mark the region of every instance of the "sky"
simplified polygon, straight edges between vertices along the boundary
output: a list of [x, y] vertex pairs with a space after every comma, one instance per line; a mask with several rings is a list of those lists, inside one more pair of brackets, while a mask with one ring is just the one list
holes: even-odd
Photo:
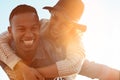
[[[104, 64], [110, 67], [120, 70], [120, 65], [119, 60], [120, 62], [120, 57], [118, 56], [120, 53], [120, 35], [119, 37], [120, 31], [120, 4], [120, 0], [83, 0], [85, 7], [82, 17], [79, 22], [81, 24], [85, 24], [87, 27], [87, 29], [83, 36], [83, 43], [85, 48], [86, 54], [86, 58], [92, 61], [99, 63]], [[9, 23], [8, 18], [11, 11], [16, 5], [21, 4], [28, 4], [34, 6], [37, 10], [40, 18], [48, 18], [49, 20], [50, 13], [49, 15], [48, 11], [42, 9], [42, 7], [47, 6], [52, 6], [59, 0], [18, 0], [4, 0], [2, 1], [0, 0], [0, 16], [1, 14], [0, 21], [0, 33], [7, 30], [7, 28], [9, 25]], [[0, 67], [0, 80], [9, 80], [7, 79], [3, 79], [3, 71]], [[81, 79], [87, 80], [91, 80], [91, 79], [84, 77], [79, 76], [78, 78]]]

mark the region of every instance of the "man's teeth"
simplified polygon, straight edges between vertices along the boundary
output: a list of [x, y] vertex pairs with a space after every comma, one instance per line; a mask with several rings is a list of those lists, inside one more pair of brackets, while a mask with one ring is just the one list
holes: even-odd
[[32, 45], [33, 44], [33, 40], [29, 40], [31, 41], [24, 41], [25, 45]]

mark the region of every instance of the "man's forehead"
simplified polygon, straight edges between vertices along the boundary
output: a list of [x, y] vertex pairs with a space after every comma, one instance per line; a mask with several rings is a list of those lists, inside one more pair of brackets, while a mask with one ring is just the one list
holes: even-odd
[[[22, 13], [16, 14], [12, 17], [19, 16], [26, 16], [24, 15], [28, 16], [26, 15], [31, 15], [37, 16], [37, 14], [33, 12], [25, 12], [27, 13]], [[29, 16], [30, 17], [32, 16]]]
[[35, 13], [27, 13], [23, 14], [16, 15], [12, 18], [11, 23], [12, 27], [13, 25], [18, 26], [23, 26], [21, 25], [25, 26], [24, 25], [28, 26], [29, 24], [29, 26], [33, 25], [37, 23], [39, 23], [39, 19], [37, 18]]
[[17, 14], [13, 16], [12, 21], [15, 21], [17, 19], [25, 20], [26, 19], [34, 19], [34, 18], [38, 19], [37, 15], [34, 13], [20, 13], [22, 14]]

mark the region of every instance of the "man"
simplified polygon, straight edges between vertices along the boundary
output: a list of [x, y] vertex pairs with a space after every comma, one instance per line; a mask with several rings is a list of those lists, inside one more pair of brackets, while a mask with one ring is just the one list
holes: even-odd
[[[53, 49], [49, 47], [47, 47], [50, 48], [50, 50], [48, 49], [48, 50], [46, 50], [46, 52], [49, 50], [49, 51], [54, 50], [54, 52], [51, 52], [51, 53], [54, 53], [52, 55], [55, 55], [56, 57], [54, 58], [54, 57], [52, 57], [54, 61], [56, 61], [62, 59], [62, 61], [61, 62], [57, 62], [57, 65], [60, 65], [61, 67], [57, 69], [64, 69], [64, 72], [65, 72], [66, 69], [66, 72], [69, 71], [69, 69], [71, 69], [73, 67], [74, 68], [72, 71], [74, 72], [71, 72], [71, 74], [73, 74], [79, 71], [81, 67], [81, 64], [82, 64], [84, 58], [84, 53], [83, 52], [81, 52], [82, 48], [80, 48], [80, 49], [78, 47], [81, 47], [81, 45], [77, 45], [76, 48], [74, 49], [75, 52], [77, 50], [78, 51], [77, 54], [74, 55], [78, 57], [77, 62], [80, 62], [78, 64], [75, 64], [76, 63], [76, 59], [75, 59], [76, 57], [73, 58], [73, 55], [70, 55], [73, 47], [69, 47], [67, 48], [67, 52], [66, 52], [67, 54], [66, 55], [69, 55], [69, 57], [67, 57], [68, 59], [65, 59], [65, 56], [62, 55], [62, 57], [59, 57], [57, 58], [57, 56], [61, 55], [61, 52], [60, 53], [58, 51], [56, 51]], [[42, 31], [41, 31], [41, 37], [44, 41], [43, 42], [44, 44], [46, 44], [47, 42], [49, 42], [49, 38], [52, 38], [54, 40], [55, 37], [47, 37], [49, 35], [47, 34], [47, 36], [45, 34], [43, 34], [44, 33], [43, 30], [45, 30], [45, 29], [42, 29]], [[62, 43], [63, 45], [62, 45], [63, 47], [66, 46], [67, 43], [68, 41], [65, 41], [65, 39], [64, 38], [61, 38], [62, 40], [61, 41], [63, 41], [64, 40], [64, 43], [61, 42], [59, 44], [56, 44], [54, 45], [53, 42], [52, 43], [49, 43], [47, 45], [41, 45], [41, 46], [46, 46], [45, 49], [49, 44], [50, 46], [52, 45], [57, 47], [57, 45], [58, 45], [59, 48], [59, 45], [61, 45], [61, 43]], [[73, 32], [74, 30], [72, 30], [72, 27], [68, 30], [67, 28], [61, 30], [67, 30], [65, 32], [64, 35], [66, 35], [66, 37], [70, 39], [69, 42], [70, 40], [75, 40], [73, 38], [75, 38], [76, 36], [74, 35], [72, 39], [72, 36], [69, 37], [67, 37], [68, 36], [68, 34], [66, 34], [66, 32], [68, 33], [68, 32], [71, 33], [71, 29], [73, 33], [72, 34], [74, 33], [74, 34], [77, 34]], [[71, 65], [69, 66], [69, 69], [67, 69], [65, 68], [64, 67], [62, 68], [62, 66], [61, 65], [63, 65], [64, 66], [64, 64], [66, 64], [66, 62], [69, 64], [67, 66], [72, 63], [72, 64], [74, 64], [74, 66]], [[30, 60], [29, 60], [30, 58], [28, 58], [28, 60], [26, 61], [26, 58], [25, 57], [23, 58], [22, 56], [23, 56], [23, 54], [21, 56], [17, 55], [23, 59], [23, 61], [25, 61], [25, 62], [29, 62]], [[27, 42], [25, 41], [26, 44], [30, 45], [33, 42], [33, 40], [30, 41], [28, 41]], [[60, 76], [63, 76], [63, 75], [66, 76], [65, 74], [68, 74], [68, 73], [63, 73], [63, 72], [60, 73], [59, 72]], [[73, 58], [74, 62], [71, 61], [68, 61], [68, 59], [70, 60], [71, 59]], [[45, 41], [44, 38], [48, 38], [48, 41]], [[51, 70], [51, 75], [54, 72]], [[64, 51], [64, 47], [62, 51], [62, 53]], [[45, 73], [45, 71], [43, 73], [40, 74], [45, 75], [43, 73]], [[76, 41], [73, 41], [73, 44], [75, 42], [76, 43]], [[51, 31], [50, 28], [48, 32]], [[46, 27], [42, 27], [42, 28], [46, 28]], [[59, 76], [57, 72], [57, 76]], [[60, 36], [61, 37], [64, 36], [62, 35], [62, 36]], [[56, 41], [59, 41], [59, 40], [56, 40]], [[80, 40], [77, 40], [77, 42]], [[64, 64], [63, 64], [63, 61], [64, 61]], [[74, 66], [77, 66], [74, 68]], [[51, 27], [49, 26], [48, 28]], [[49, 54], [50, 52], [48, 52]], [[20, 55], [21, 53], [19, 53]], [[80, 53], [79, 55], [78, 53]], [[63, 60], [64, 58], [65, 60]], [[39, 63], [41, 62], [39, 61]], [[39, 70], [41, 70], [40, 68]], [[66, 26], [67, 26], [67, 23]], [[27, 43], [30, 43], [30, 44]], [[76, 49], [79, 49], [79, 50]], [[30, 55], [33, 56], [33, 55]], [[70, 71], [69, 74], [70, 74]], [[24, 22], [25, 23], [25, 21]], [[22, 24], [22, 22], [21, 23]], [[25, 32], [23, 31], [23, 32]], [[51, 35], [53, 35], [51, 34]], [[57, 36], [57, 37], [59, 37]], [[60, 46], [60, 47], [62, 47]], [[25, 58], [25, 60], [24, 59]], [[48, 60], [48, 61], [50, 61]], [[49, 63], [51, 63], [49, 62]], [[48, 69], [50, 69], [48, 68]], [[48, 73], [48, 71], [47, 72]], [[80, 1], [81, 2], [81, 1]], [[60, 3], [61, 3], [61, 2]], [[19, 11], [18, 11], [19, 12]], [[52, 21], [52, 20], [51, 21]], [[60, 26], [61, 26], [61, 25]], [[43, 35], [44, 35], [44, 36]], [[54, 41], [55, 42], [55, 41]], [[58, 43], [58, 42], [57, 42]], [[77, 43], [78, 44], [78, 43]], [[72, 44], [71, 44], [72, 45]], [[69, 45], [70, 46], [70, 45]], [[75, 46], [74, 47], [75, 47]], [[54, 48], [54, 47], [53, 48]], [[70, 50], [70, 51], [69, 51]], [[79, 51], [80, 51], [80, 52]], [[64, 52], [65, 53], [65, 52]], [[50, 54], [51, 55], [51, 54]], [[65, 54], [64, 54], [65, 55]], [[31, 58], [32, 59], [32, 58]], [[31, 62], [30, 62], [31, 63]], [[71, 63], [70, 62], [71, 62]], [[28, 64], [28, 63], [27, 63]], [[40, 65], [39, 65], [40, 66]], [[46, 68], [45, 68], [46, 69]], [[77, 69], [78, 68], [78, 69]], [[56, 75], [56, 74], [55, 75]], [[48, 76], [48, 75], [47, 75]], [[46, 76], [45, 77], [46, 77]]]
[[[83, 66], [82, 69], [81, 73], [80, 74], [93, 78], [100, 78], [100, 79], [104, 78], [103, 80], [106, 78], [102, 77], [104, 76], [99, 76], [104, 72], [102, 72], [103, 71], [105, 71], [106, 70], [109, 72], [113, 72], [114, 76], [113, 74], [113, 79], [117, 79], [119, 76], [117, 74], [117, 70], [111, 69], [108, 67], [101, 65], [97, 64], [97, 65], [94, 63], [91, 64], [90, 62], [86, 61], [85, 61]], [[54, 10], [55, 9], [55, 11], [58, 7], [58, 10], [60, 10], [59, 6], [53, 6], [56, 8], [53, 9], [52, 7], [50, 8], [51, 7], [46, 7], [44, 8], [49, 9], [49, 11], [53, 14], [55, 14], [55, 15], [52, 16], [56, 16], [57, 13], [58, 18], [59, 17], [60, 17], [59, 13], [56, 11], [54, 13]], [[69, 21], [73, 21], [76, 20], [76, 16], [74, 15], [69, 15], [74, 17], [70, 18], [69, 18], [67, 15], [65, 19], [68, 19], [66, 20], [65, 21], [66, 24], [66, 21], [72, 23]], [[52, 38], [53, 42], [55, 38], [57, 39], [58, 35], [56, 36], [52, 33], [51, 35], [55, 37]], [[50, 30], [54, 30], [54, 28], [56, 32], [57, 29], [59, 32], [59, 28], [57, 27], [55, 27]], [[53, 17], [54, 19], [50, 21], [57, 20], [55, 19], [57, 18]], [[69, 50], [74, 50], [72, 52], [76, 51], [78, 50], [71, 49]], [[101, 71], [101, 72], [100, 74], [99, 71], [100, 70], [96, 70], [98, 69], [103, 70]], [[58, 44], [59, 46], [58, 42], [55, 41], [55, 44]], [[65, 30], [66, 32], [67, 29], [63, 29], [63, 32]], [[64, 41], [66, 42], [70, 40], [69, 38], [68, 40]], [[44, 28], [46, 27], [41, 28], [44, 30], [46, 30]], [[46, 34], [43, 36], [42, 37], [47, 38], [45, 37], [44, 36], [46, 36]], [[93, 69], [93, 68], [98, 68], [94, 70]], [[81, 16], [77, 16], [77, 18], [79, 17]], [[61, 13], [63, 13], [62, 10]], [[112, 71], [108, 71], [110, 70], [112, 70]], [[71, 73], [69, 72], [68, 72], [69, 74]], [[88, 73], [91, 72], [91, 74]], [[59, 2], [58, 4], [60, 5]], [[112, 80], [111, 77], [110, 79]], [[70, 13], [69, 11], [68, 13]], [[55, 32], [54, 33], [57, 34]], [[89, 68], [90, 66], [90, 70]], [[94, 72], [94, 76], [93, 74]], [[44, 31], [43, 32], [44, 34]], [[41, 33], [42, 35], [42, 32]], [[59, 36], [60, 38], [60, 35]], [[105, 69], [106, 68], [108, 69]], [[108, 73], [107, 74], [108, 76]], [[107, 80], [107, 77], [106, 79]]]
[[[9, 25], [8, 30], [13, 41], [12, 40], [12, 44], [11, 42], [10, 45], [16, 52], [15, 54], [22, 58], [22, 60], [23, 60], [25, 64], [30, 65], [32, 61], [31, 61], [36, 54], [37, 54], [38, 44], [40, 44], [39, 38], [40, 34], [39, 33], [40, 27], [39, 18], [35, 9], [28, 6], [29, 7], [23, 6], [19, 7], [19, 5], [16, 11], [15, 9], [13, 12], [12, 11], [9, 18], [10, 26]], [[7, 72], [11, 79], [12, 78], [14, 80], [14, 79], [17, 80], [23, 80], [22, 76], [21, 78], [16, 77], [18, 78], [16, 78], [15, 71], [10, 71], [12, 70], [8, 69], [8, 67], [3, 64], [3, 65], [1, 64], [4, 68], [6, 72]], [[36, 80], [36, 77], [33, 77], [29, 76], [32, 78], [35, 80]], [[30, 16], [32, 17], [29, 17]]]

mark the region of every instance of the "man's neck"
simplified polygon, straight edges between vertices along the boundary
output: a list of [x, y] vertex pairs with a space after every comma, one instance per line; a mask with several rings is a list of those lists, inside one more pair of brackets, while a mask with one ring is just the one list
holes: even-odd
[[30, 51], [26, 51], [18, 50], [20, 51], [17, 50], [18, 53], [16, 53], [26, 64], [30, 65], [32, 62], [33, 58], [35, 55], [37, 51], [38, 50]]
[[16, 52], [15, 54], [22, 59], [25, 63], [29, 65], [32, 61], [33, 57], [36, 55], [38, 48], [37, 48], [34, 50], [28, 51], [24, 51], [18, 48], [18, 50], [16, 47], [14, 43], [14, 42], [13, 40], [10, 44], [11, 48]]

